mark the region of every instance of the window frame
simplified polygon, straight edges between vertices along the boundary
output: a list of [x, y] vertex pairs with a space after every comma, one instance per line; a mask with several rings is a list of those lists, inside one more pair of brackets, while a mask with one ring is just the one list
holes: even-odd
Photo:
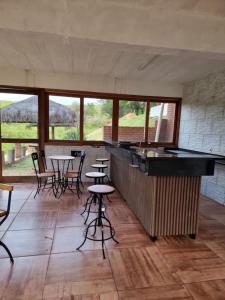
[[[108, 99], [113, 102], [112, 113], [112, 141], [116, 142], [118, 141], [119, 117], [119, 101], [121, 100], [146, 102], [146, 111], [145, 122], [144, 137], [145, 139], [141, 146], [158, 147], [156, 146], [174, 147], [178, 146], [181, 106], [182, 98], [178, 97], [145, 96], [109, 93], [103, 93], [58, 89], [36, 88], [27, 87], [0, 85], [0, 92], [22, 94], [30, 94], [38, 96], [38, 137], [35, 139], [2, 138], [0, 137], [0, 181], [5, 182], [10, 181], [15, 182], [20, 181], [28, 182], [32, 176], [27, 177], [27, 176], [22, 177], [17, 176], [9, 177], [2, 177], [2, 143], [37, 143], [40, 150], [44, 150], [45, 145], [75, 145], [80, 146], [84, 145], [101, 146], [109, 145], [107, 141], [97, 141], [85, 140], [83, 139], [84, 129], [83, 125], [84, 119], [84, 98], [96, 98], [106, 100]], [[49, 95], [57, 96], [76, 97], [80, 97], [80, 140], [53, 140], [49, 139]], [[150, 107], [150, 102], [171, 103], [176, 103], [173, 136], [173, 141], [169, 143], [152, 142], [149, 146], [148, 139], [148, 131]]]

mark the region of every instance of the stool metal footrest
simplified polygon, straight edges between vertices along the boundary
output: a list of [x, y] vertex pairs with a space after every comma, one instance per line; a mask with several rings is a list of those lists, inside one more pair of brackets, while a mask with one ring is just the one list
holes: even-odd
[[[83, 242], [82, 243], [76, 250], [80, 250], [80, 249], [85, 243], [87, 239], [89, 240], [102, 242], [102, 250], [104, 260], [106, 258], [105, 256], [104, 245], [105, 241], [112, 239], [114, 240], [114, 242], [118, 244], [119, 242], [114, 238], [115, 234], [115, 231], [110, 222], [108, 218], [105, 217], [104, 213], [102, 213], [101, 216], [96, 218], [90, 222], [85, 231], [85, 237]], [[101, 238], [94, 238], [96, 232], [98, 226], [101, 230]], [[107, 237], [105, 237], [104, 232], [104, 228], [109, 228], [110, 232], [110, 235]], [[89, 230], [90, 228], [94, 228], [94, 232], [91, 236], [87, 234], [89, 234]], [[104, 224], [103, 221], [104, 220], [109, 224]]]

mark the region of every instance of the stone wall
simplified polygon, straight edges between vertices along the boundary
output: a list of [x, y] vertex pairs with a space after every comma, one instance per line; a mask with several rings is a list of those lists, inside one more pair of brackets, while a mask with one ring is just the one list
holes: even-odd
[[[225, 155], [225, 71], [210, 75], [203, 79], [184, 85], [182, 108], [181, 117], [180, 132], [179, 147], [217, 154]], [[215, 174], [211, 177], [203, 177], [201, 190], [203, 194], [225, 205], [225, 166], [216, 164]]]

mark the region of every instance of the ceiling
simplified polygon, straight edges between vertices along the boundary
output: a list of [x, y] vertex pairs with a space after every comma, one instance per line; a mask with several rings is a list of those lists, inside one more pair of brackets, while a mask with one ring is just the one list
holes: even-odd
[[[200, 78], [217, 71], [225, 70], [225, 53], [204, 52], [184, 49], [142, 46], [132, 44], [111, 42], [102, 40], [82, 38], [71, 35], [48, 32], [33, 30], [18, 30], [9, 26], [1, 26], [0, 31], [0, 67], [11, 67], [26, 70], [80, 74], [108, 76], [113, 78], [149, 81], [159, 81], [183, 83]], [[210, 13], [220, 17], [225, 15], [225, 1], [214, 1], [220, 4], [216, 6], [210, 5], [208, 1], [195, 0], [167, 0], [167, 6], [171, 9], [205, 13]], [[122, 5], [145, 6], [152, 6], [163, 7], [166, 1], [158, 0], [125, 0]], [[5, 4], [8, 8], [10, 2], [4, 0], [1, 4], [3, 9]], [[122, 3], [118, 0], [105, 0], [105, 2], [112, 3]], [[29, 3], [32, 1], [22, 1], [24, 5]], [[54, 10], [61, 10], [61, 7], [55, 7]], [[62, 1], [68, 4], [74, 1]], [[203, 5], [205, 1], [209, 4]]]

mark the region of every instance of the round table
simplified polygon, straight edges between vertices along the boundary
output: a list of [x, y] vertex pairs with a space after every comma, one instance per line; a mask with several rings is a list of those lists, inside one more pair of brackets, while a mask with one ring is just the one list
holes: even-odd
[[[57, 194], [60, 193], [59, 197], [60, 197], [64, 189], [64, 184], [63, 175], [65, 171], [67, 171], [69, 167], [70, 162], [73, 160], [75, 160], [75, 157], [68, 155], [50, 155], [52, 156], [48, 156], [47, 159], [50, 159], [54, 172], [57, 173], [57, 178], [56, 182], [57, 182], [56, 192]], [[56, 162], [56, 168], [55, 170], [54, 161]], [[61, 162], [62, 167], [60, 170], [60, 164]], [[66, 166], [66, 170], [65, 169]], [[59, 190], [60, 188], [60, 192]]]

